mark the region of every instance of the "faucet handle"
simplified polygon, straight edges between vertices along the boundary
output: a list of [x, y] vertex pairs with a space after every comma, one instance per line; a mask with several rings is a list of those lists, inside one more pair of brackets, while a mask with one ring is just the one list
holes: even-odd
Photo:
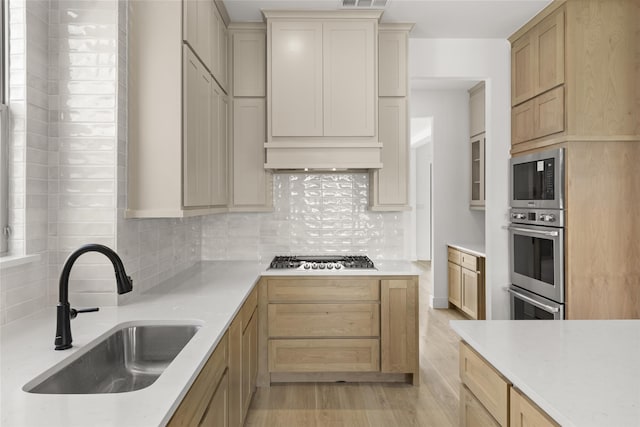
[[79, 309], [71, 308], [70, 313], [70, 318], [72, 319], [78, 316], [77, 315], [77, 314], [82, 313], [95, 312], [99, 311], [99, 308], [98, 307], [95, 307], [91, 308]]

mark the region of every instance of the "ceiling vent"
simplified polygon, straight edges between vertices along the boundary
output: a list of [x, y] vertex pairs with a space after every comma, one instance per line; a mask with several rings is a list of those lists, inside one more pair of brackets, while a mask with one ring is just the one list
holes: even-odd
[[388, 0], [343, 0], [342, 4], [344, 8], [349, 8], [370, 9], [378, 9], [385, 8]]

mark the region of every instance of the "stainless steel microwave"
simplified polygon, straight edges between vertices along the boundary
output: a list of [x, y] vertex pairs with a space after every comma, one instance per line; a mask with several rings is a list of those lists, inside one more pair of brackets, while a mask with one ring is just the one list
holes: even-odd
[[564, 149], [560, 148], [522, 156], [512, 157], [510, 161], [510, 195], [512, 208], [530, 208], [565, 209], [564, 194], [565, 179]]

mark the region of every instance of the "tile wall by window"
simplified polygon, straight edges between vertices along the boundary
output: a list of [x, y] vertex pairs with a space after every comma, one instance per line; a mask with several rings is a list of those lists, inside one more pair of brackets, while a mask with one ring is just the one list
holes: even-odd
[[236, 259], [270, 261], [275, 254], [365, 254], [374, 259], [406, 259], [408, 255], [405, 248], [408, 214], [396, 212], [385, 213], [368, 211], [367, 207], [368, 199], [368, 175], [363, 173], [309, 174], [274, 174], [274, 213], [227, 214], [204, 217], [202, 225], [202, 258], [209, 260]]

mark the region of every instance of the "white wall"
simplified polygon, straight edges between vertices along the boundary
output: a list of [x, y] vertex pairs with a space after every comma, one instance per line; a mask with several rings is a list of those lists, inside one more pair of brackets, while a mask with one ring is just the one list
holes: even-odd
[[467, 90], [437, 90], [433, 91], [411, 91], [411, 115], [415, 117], [433, 116], [432, 145], [433, 161], [432, 219], [433, 223], [432, 246], [432, 269], [434, 293], [432, 303], [435, 308], [444, 308], [448, 306], [447, 289], [447, 268], [446, 245], [450, 242], [484, 242], [484, 212], [469, 210], [469, 187], [470, 175], [469, 160], [470, 156], [469, 131], [469, 98]]
[[415, 190], [414, 200], [412, 204], [415, 208], [412, 212], [414, 213], [415, 241], [415, 258], [419, 260], [431, 260], [431, 250], [432, 246], [431, 239], [431, 190], [432, 142], [430, 141], [411, 150], [411, 162], [412, 168], [411, 181], [414, 186]]
[[[507, 225], [508, 201], [508, 164], [510, 144], [510, 48], [507, 40], [495, 39], [476, 40], [466, 39], [410, 39], [410, 78], [456, 78], [468, 80], [486, 80], [486, 112], [487, 134], [486, 157], [486, 178], [485, 243], [486, 248], [487, 317], [495, 319], [507, 319], [509, 314], [508, 298], [503, 289], [509, 282], [508, 261], [508, 239], [506, 231], [503, 227]], [[432, 255], [434, 271], [442, 265], [446, 265], [446, 252], [443, 247], [435, 247]], [[447, 293], [446, 281], [441, 278], [433, 283], [435, 296], [438, 301], [445, 300]], [[437, 152], [434, 146], [434, 187], [438, 185], [435, 176]], [[434, 239], [438, 228], [437, 219], [434, 211]], [[437, 125], [434, 121], [434, 135], [437, 130]], [[434, 207], [437, 204], [434, 188]], [[444, 274], [446, 280], [446, 268]]]

